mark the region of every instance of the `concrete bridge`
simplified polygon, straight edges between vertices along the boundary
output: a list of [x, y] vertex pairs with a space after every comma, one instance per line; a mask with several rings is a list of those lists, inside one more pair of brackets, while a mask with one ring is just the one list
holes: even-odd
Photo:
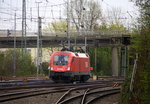
[[[80, 32], [80, 34], [79, 34], [76, 32], [71, 32], [70, 39], [71, 44], [74, 45], [75, 41], [76, 38], [77, 42], [77, 45], [83, 45], [85, 42], [85, 36], [87, 40], [87, 45], [92, 46], [122, 46], [126, 44], [125, 42], [128, 42], [130, 38], [130, 34], [129, 36], [127, 32], [118, 31], [108, 32], [99, 32], [101, 31], [94, 32], [89, 31], [85, 32]], [[43, 33], [41, 39], [43, 48], [48, 47], [53, 47], [62, 46], [62, 44], [67, 44], [67, 37], [65, 32], [56, 32], [52, 33], [52, 32], [50, 33]], [[0, 48], [13, 48], [14, 46], [14, 36], [15, 32], [14, 31], [10, 31], [11, 34], [8, 37], [7, 35], [7, 31], [0, 31]], [[28, 32], [26, 38], [25, 38], [27, 43], [26, 47], [29, 48], [36, 48], [37, 46], [37, 34], [33, 32]], [[22, 40], [21, 31], [17, 31], [16, 34], [16, 46], [17, 48], [21, 48], [21, 42]]]
[[[77, 45], [84, 45], [85, 43], [85, 37], [87, 38], [87, 45], [90, 46], [112, 46], [110, 47], [117, 46], [123, 46], [127, 43], [124, 42], [129, 42], [130, 37], [128, 36], [116, 36], [118, 37], [110, 36], [101, 37], [97, 36], [78, 36], [76, 39], [77, 41]], [[67, 44], [67, 37], [51, 36], [42, 36], [41, 41], [42, 39], [42, 46], [43, 48], [48, 47], [58, 47], [62, 46], [63, 42], [65, 44]], [[0, 37], [0, 48], [13, 48], [14, 46], [14, 37]], [[33, 37], [26, 37], [27, 44], [27, 48], [36, 48], [37, 46], [37, 37], [33, 36], [35, 37], [31, 36]], [[21, 48], [21, 45], [22, 37], [16, 37], [16, 46], [17, 48]], [[72, 45], [76, 42], [75, 41], [74, 37], [72, 37], [71, 36], [70, 41]]]
[[[70, 37], [70, 41], [72, 45], [75, 43], [75, 39], [76, 37], [78, 47], [80, 45], [82, 45], [82, 47], [85, 43], [85, 38], [86, 36], [86, 40], [87, 46], [96, 47], [104, 47], [102, 46], [112, 47], [112, 75], [114, 76], [118, 76], [120, 72], [124, 76], [127, 68], [127, 48], [126, 46], [130, 44], [130, 35], [126, 34], [128, 33], [114, 32], [110, 32], [110, 35], [109, 33], [95, 32], [94, 33], [90, 32], [81, 32], [79, 36], [77, 32], [74, 32]], [[42, 45], [43, 49], [45, 47], [53, 47], [62, 46], [62, 44], [66, 44], [67, 46], [67, 38], [65, 32], [58, 32], [54, 33], [43, 33], [42, 38], [41, 36]], [[10, 36], [7, 36], [5, 32], [4, 31], [0, 31], [0, 48], [13, 48], [14, 46], [14, 32], [12, 32]], [[25, 45], [29, 48], [36, 48], [37, 46], [37, 34], [35, 33], [30, 33], [26, 38], [27, 45]], [[22, 38], [20, 34], [21, 34], [21, 31], [19, 32], [20, 31], [16, 32], [16, 46], [17, 48], [21, 48], [21, 44]], [[118, 56], [118, 47], [121, 47], [121, 57]], [[121, 62], [120, 67], [120, 71], [119, 68], [119, 59]]]

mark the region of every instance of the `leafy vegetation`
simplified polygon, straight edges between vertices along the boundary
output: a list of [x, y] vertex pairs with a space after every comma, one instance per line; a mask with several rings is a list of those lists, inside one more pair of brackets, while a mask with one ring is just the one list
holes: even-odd
[[[136, 38], [134, 38], [133, 43], [134, 43], [132, 47], [135, 51], [133, 52], [138, 53], [138, 58], [137, 67], [134, 80], [133, 86], [133, 90], [129, 92], [129, 84], [128, 87], [124, 86], [123, 89], [126, 89], [121, 93], [129, 96], [125, 98], [125, 96], [122, 97], [122, 103], [120, 104], [136, 104], [134, 103], [141, 104], [150, 104], [150, 84], [150, 62], [149, 64], [150, 60], [150, 21], [150, 1], [148, 0], [136, 0], [136, 4], [140, 9], [140, 17], [138, 21], [138, 22], [140, 25], [138, 28], [134, 29], [134, 33], [133, 33]], [[127, 80], [125, 84], [129, 83], [127, 82]], [[128, 76], [129, 78], [131, 77], [129, 76]]]
[[[95, 52], [95, 49], [96, 48], [90, 48], [88, 54], [89, 52], [90, 58], [91, 66], [94, 66], [93, 74], [98, 75], [109, 75], [107, 76], [111, 75], [111, 48], [105, 47], [101, 48], [97, 48], [96, 51], [97, 52]], [[98, 54], [96, 56], [95, 58], [95, 54], [95, 53]], [[97, 60], [95, 64], [95, 59], [96, 58], [96, 59]], [[95, 66], [96, 63], [96, 68]]]
[[[16, 71], [15, 69], [16, 73], [15, 72], [16, 76], [20, 76], [35, 75], [36, 73], [36, 68], [34, 64], [32, 62], [31, 55], [27, 54], [22, 57], [21, 51], [18, 49], [16, 52]], [[1, 51], [0, 53], [0, 76], [13, 76], [14, 74], [14, 68], [13, 70], [14, 64], [14, 59], [13, 54], [14, 54], [13, 52], [15, 51], [11, 50]]]
[[43, 74], [48, 76], [49, 72], [48, 67], [49, 67], [49, 63], [47, 62], [43, 62], [42, 65]]
[[67, 30], [66, 24], [67, 25], [66, 21], [60, 21], [58, 22], [54, 21], [50, 23], [49, 22], [48, 26], [47, 26], [42, 30], [45, 32], [55, 32], [56, 31], [65, 32], [65, 30]]

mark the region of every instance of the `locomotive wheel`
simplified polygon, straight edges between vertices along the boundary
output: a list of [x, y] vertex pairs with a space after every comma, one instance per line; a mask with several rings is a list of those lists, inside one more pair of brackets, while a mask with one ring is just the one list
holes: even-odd
[[73, 81], [69, 78], [65, 78], [63, 79], [56, 79], [58, 80], [54, 79], [52, 80], [56, 83], [69, 83]]
[[80, 82], [83, 83], [85, 82], [84, 77], [86, 76], [83, 75], [81, 76], [80, 77]]
[[91, 77], [88, 75], [83, 75], [81, 76], [80, 77], [80, 82], [84, 83], [86, 81]]
[[64, 80], [65, 83], [71, 83], [72, 81], [73, 80], [69, 77], [66, 77]]

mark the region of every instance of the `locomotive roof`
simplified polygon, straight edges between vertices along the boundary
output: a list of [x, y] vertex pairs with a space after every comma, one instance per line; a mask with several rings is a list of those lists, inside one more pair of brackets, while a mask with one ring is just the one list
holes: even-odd
[[88, 54], [84, 53], [80, 53], [68, 51], [57, 51], [53, 53], [69, 53], [73, 56], [75, 56], [85, 58], [89, 57]]

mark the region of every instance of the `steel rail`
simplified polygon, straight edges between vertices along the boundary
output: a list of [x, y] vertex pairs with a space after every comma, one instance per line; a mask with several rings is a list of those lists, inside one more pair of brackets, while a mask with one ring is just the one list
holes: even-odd
[[120, 92], [121, 91], [118, 90], [114, 91], [110, 91], [103, 93], [96, 97], [92, 99], [85, 103], [86, 104], [90, 104], [95, 101], [99, 99], [100, 98], [107, 97], [105, 96], [116, 94]]
[[0, 81], [0, 83], [10, 83], [23, 82], [27, 81], [30, 82], [34, 82], [43, 81], [41, 82], [46, 81], [51, 81], [48, 79], [29, 79], [27, 78], [26, 80], [26, 78], [22, 80], [4, 80]]
[[88, 88], [84, 93], [83, 98], [82, 96], [81, 104], [84, 104], [87, 92], [91, 89]]
[[61, 89], [63, 90], [59, 90], [47, 91], [41, 92], [34, 94], [24, 95], [20, 95], [16, 97], [17, 96], [14, 96], [10, 98], [6, 98], [0, 99], [0, 102], [4, 102], [14, 100], [23, 98], [36, 96], [41, 95], [53, 93], [59, 92], [63, 92], [69, 90], [67, 89]]
[[[1, 93], [0, 98], [3, 98], [8, 96], [12, 96], [12, 98], [0, 99], [0, 102], [8, 101], [22, 98], [34, 96], [45, 94], [53, 93], [58, 92], [69, 91], [67, 90], [71, 88], [70, 87], [75, 87], [70, 89], [73, 89], [71, 90], [78, 89], [83, 89], [87, 87], [103, 86], [105, 86], [105, 87], [109, 85], [105, 84], [101, 85], [103, 84], [98, 84], [94, 85], [96, 84], [90, 85], [83, 85], [83, 84], [80, 86], [65, 86], [61, 87], [63, 86], [58, 87], [58, 86], [50, 90], [53, 90], [51, 91], [48, 90], [50, 89], [46, 90], [36, 90], [30, 91], [32, 90], [28, 91], [25, 91], [12, 93], [2, 94]], [[22, 94], [28, 94], [33, 92], [39, 92], [39, 94], [35, 94], [25, 95]], [[17, 97], [15, 97], [15, 95], [20, 95]], [[65, 89], [65, 87], [69, 87], [68, 88]], [[111, 86], [110, 84], [109, 86]], [[14, 98], [13, 96], [14, 94]], [[42, 91], [44, 92], [41, 92]]]
[[78, 90], [81, 89], [79, 90], [83, 89], [88, 88], [88, 90], [90, 90], [89, 87], [92, 89], [94, 89], [96, 86], [96, 88], [99, 87], [100, 88], [109, 87], [113, 85], [102, 84], [104, 85], [98, 84], [94, 85], [96, 84], [92, 85], [88, 86], [90, 85], [87, 86], [87, 85], [82, 86], [84, 85], [76, 87], [72, 88], [71, 88], [60, 97], [55, 104], [59, 104], [59, 102], [61, 102], [64, 98], [66, 96], [72, 91], [74, 90]]
[[30, 88], [36, 88], [49, 87], [53, 87], [66, 86], [76, 86], [73, 84], [60, 84], [50, 83], [46, 83], [40, 82], [42, 83], [35, 84], [31, 84], [27, 85], [29, 84], [25, 85], [17, 85], [17, 84], [14, 86], [9, 87], [11, 86], [8, 87], [6, 86], [0, 86], [0, 90], [10, 90], [17, 89]]
[[[99, 83], [94, 84], [92, 83], [87, 83], [89, 84], [86, 83], [77, 85], [71, 84], [62, 84], [56, 85], [52, 85], [50, 86], [55, 88], [51, 89], [51, 91], [47, 90], [33, 90], [32, 92], [36, 92], [36, 94], [29, 94], [28, 93], [30, 92], [31, 93], [31, 89], [30, 91], [19, 92], [14, 93], [10, 93], [1, 95], [0, 94], [1, 98], [4, 97], [2, 98], [4, 99], [0, 99], [0, 102], [2, 102], [18, 99], [28, 97], [34, 96], [47, 94], [52, 93], [61, 92], [68, 91], [68, 89], [72, 88], [72, 90], [79, 89], [83, 89], [89, 87], [87, 88], [91, 87], [92, 88], [97, 86], [101, 86], [105, 87], [108, 86], [112, 86], [112, 83], [103, 83], [105, 84]], [[5, 97], [8, 96], [13, 96], [9, 98], [4, 98], [5, 95]], [[20, 95], [16, 97], [12, 95]], [[27, 93], [29, 95], [22, 95]], [[59, 103], [63, 97], [58, 101]], [[46, 85], [42, 86], [45, 87], [45, 86]], [[90, 85], [91, 84], [93, 85]], [[66, 88], [67, 87], [69, 88]]]
[[[111, 88], [113, 89], [108, 89], [104, 90], [96, 91], [86, 93], [86, 95], [89, 95], [97, 93], [101, 93], [109, 91], [110, 91], [114, 90], [112, 91], [119, 90], [121, 89], [119, 88]], [[77, 98], [84, 96], [84, 94], [79, 94], [81, 95], [74, 96], [64, 100], [58, 103], [59, 104], [65, 104], [70, 101]]]
[[[11, 85], [15, 84], [22, 83], [20, 84], [25, 83], [31, 83], [35, 82], [44, 83], [51, 82], [52, 84], [52, 81], [48, 79], [29, 79], [25, 80], [16, 80], [4, 81], [0, 81], [0, 85], [4, 84], [2, 85], [7, 84], [5, 85], [9, 84], [13, 84]], [[115, 81], [113, 80], [118, 81], [124, 81], [124, 78], [120, 77], [119, 78], [117, 77], [99, 77], [98, 76], [99, 80], [93, 81], [94, 80], [90, 81], [90, 80], [87, 82], [85, 83], [94, 82], [100, 82], [98, 81], [102, 82]]]
[[0, 94], [0, 98], [10, 96], [22, 94], [31, 93], [35, 92], [46, 91], [44, 90], [26, 90], [28, 91], [23, 91], [19, 92], [11, 93]]
[[70, 89], [66, 92], [59, 98], [55, 104], [57, 104], [62, 101], [64, 97], [70, 93], [70, 91], [74, 90], [76, 88], [72, 88]]
[[34, 84], [47, 83], [54, 83], [52, 81], [48, 80], [44, 80], [32, 81], [28, 81], [27, 79], [27, 81], [13, 82], [12, 81], [8, 82], [0, 82], [0, 86], [6, 86], [19, 85], [25, 85]]
[[38, 92], [44, 91], [55, 90], [65, 89], [65, 87], [57, 87], [55, 88], [42, 89], [38, 89], [28, 90], [23, 91], [13, 92], [2, 94], [0, 94], [0, 98], [9, 96], [18, 95], [29, 93]]
[[23, 85], [14, 84], [10, 86], [1, 85], [0, 88], [0, 90], [9, 90], [18, 89], [22, 89], [25, 88], [23, 89], [28, 88], [36, 88], [49, 87], [64, 86], [76, 86], [88, 84], [86, 85], [91, 84], [98, 83], [96, 84], [101, 83], [102, 84], [107, 83], [111, 83], [116, 82], [120, 84], [122, 84], [122, 81], [118, 81], [114, 80], [116, 81], [112, 80], [114, 81], [97, 81], [84, 83], [72, 84], [55, 84], [51, 82], [50, 84], [50, 82], [46, 82], [45, 84], [45, 82], [28, 84], [21, 84]]

